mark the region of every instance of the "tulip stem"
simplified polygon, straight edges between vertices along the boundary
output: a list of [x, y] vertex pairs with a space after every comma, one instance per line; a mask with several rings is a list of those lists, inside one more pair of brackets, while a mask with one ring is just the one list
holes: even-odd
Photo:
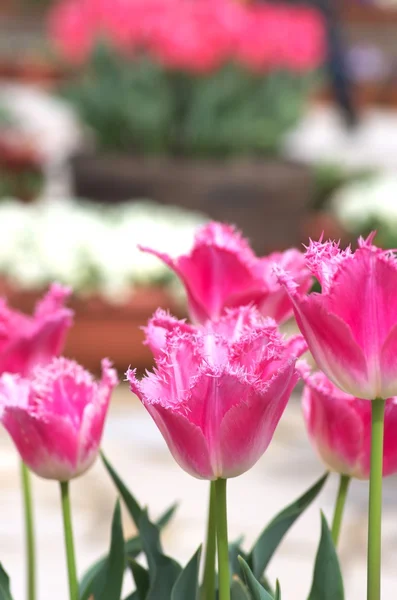
[[78, 600], [79, 596], [76, 568], [75, 557], [73, 533], [71, 515], [69, 488], [69, 481], [60, 482], [63, 519], [65, 547], [66, 552], [69, 586], [69, 594], [70, 600]]
[[367, 554], [368, 558], [367, 567], [367, 600], [380, 600], [381, 582], [381, 527], [382, 505], [382, 483], [383, 461], [384, 420], [385, 404], [385, 400], [377, 398], [371, 402], [372, 413], [371, 432], [371, 451], [370, 474], [369, 499], [368, 542]]
[[216, 508], [215, 504], [216, 500], [216, 493], [215, 482], [211, 480], [210, 487], [210, 493], [207, 530], [206, 549], [204, 568], [202, 600], [215, 600], [216, 591], [215, 572], [216, 548], [216, 516], [215, 512]]
[[217, 536], [218, 564], [219, 600], [230, 600], [230, 581], [229, 564], [228, 541], [227, 510], [227, 498], [226, 489], [227, 479], [218, 479], [215, 481], [216, 499], [216, 514]]
[[345, 504], [349, 486], [351, 480], [350, 476], [341, 474], [340, 476], [339, 485], [335, 507], [333, 518], [332, 527], [332, 537], [335, 547], [337, 547], [339, 539], [342, 520]]
[[26, 557], [27, 563], [27, 600], [35, 600], [36, 596], [36, 571], [35, 548], [35, 537], [33, 515], [33, 508], [31, 488], [31, 480], [30, 473], [26, 465], [21, 461], [21, 472], [22, 488], [24, 508], [25, 530]]

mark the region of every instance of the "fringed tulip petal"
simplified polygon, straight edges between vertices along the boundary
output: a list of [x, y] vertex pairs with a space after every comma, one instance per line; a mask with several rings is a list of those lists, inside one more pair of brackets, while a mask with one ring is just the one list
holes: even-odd
[[17, 375], [5, 374], [0, 378], [0, 420], [12, 438], [23, 460], [29, 468], [41, 477], [65, 481], [78, 476], [89, 468], [97, 456], [111, 393], [117, 382], [117, 374], [106, 359], [102, 363], [102, 378], [99, 383], [79, 365], [73, 361], [62, 358], [54, 358], [48, 365], [35, 368], [28, 380]]
[[[310, 440], [324, 463], [333, 471], [360, 479], [368, 479], [370, 470], [371, 416], [371, 404], [365, 400], [354, 397], [341, 391], [322, 373], [318, 372], [312, 375], [304, 374], [305, 386], [303, 394], [303, 413]], [[386, 401], [385, 416], [384, 459], [383, 475], [386, 476], [397, 472], [397, 439], [395, 434], [397, 425], [397, 400], [393, 398]]]
[[[192, 327], [169, 317], [164, 321], [156, 321], [156, 314], [146, 329], [146, 335], [154, 349], [156, 364], [154, 371], [139, 381], [131, 369], [126, 374], [132, 390], [140, 399], [151, 415], [163, 435], [174, 458], [187, 472], [199, 478], [212, 479], [239, 475], [251, 467], [266, 450], [297, 379], [295, 361], [307, 348], [300, 335], [288, 342], [282, 339], [273, 320], [263, 318], [254, 307], [247, 306], [236, 309], [230, 309], [216, 322], [209, 321], [203, 326]], [[153, 327], [164, 326], [166, 334], [159, 337]]]
[[190, 253], [174, 258], [162, 252], [144, 247], [140, 250], [152, 253], [165, 262], [176, 274], [185, 286], [191, 319], [198, 323], [204, 323], [208, 320], [217, 320], [225, 313], [225, 309], [251, 304], [255, 305], [263, 315], [273, 317], [279, 322], [286, 321], [292, 314], [292, 307], [288, 295], [278, 282], [273, 270], [274, 264], [290, 269], [298, 281], [299, 290], [304, 293], [311, 287], [312, 277], [304, 262], [303, 255], [296, 250], [290, 250], [283, 253], [276, 253], [264, 258], [256, 257], [246, 240], [231, 226], [215, 222], [211, 222], [200, 229], [197, 233]]

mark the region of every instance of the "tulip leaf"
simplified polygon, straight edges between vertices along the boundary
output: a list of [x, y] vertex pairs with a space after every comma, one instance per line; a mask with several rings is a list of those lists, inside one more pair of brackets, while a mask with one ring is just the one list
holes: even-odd
[[251, 594], [252, 600], [274, 600], [273, 598], [257, 580], [254, 575], [246, 561], [241, 557], [239, 557], [239, 561], [243, 572], [246, 584], [248, 589]]
[[8, 574], [7, 574], [3, 568], [2, 564], [0, 562], [0, 600], [13, 600], [12, 597], [10, 589], [10, 582]]
[[[101, 457], [104, 465], [122, 498], [131, 517], [138, 530], [139, 528], [139, 521], [142, 513], [142, 509], [138, 502], [129, 490], [103, 453], [101, 451]], [[173, 504], [159, 519], [157, 523], [161, 530], [171, 519], [174, 514], [178, 504]]]
[[142, 508], [128, 489], [117, 473], [113, 468], [103, 453], [101, 451], [101, 457], [105, 467], [119, 492], [136, 527], [139, 529], [138, 525], [142, 511]]
[[160, 541], [160, 532], [158, 527], [149, 521], [146, 511], [142, 511], [139, 523], [139, 529], [143, 550], [147, 558], [149, 568], [150, 586], [147, 596], [144, 600], [158, 600], [161, 598], [170, 598], [172, 589], [182, 570], [181, 566], [171, 558], [163, 554]]
[[246, 562], [250, 565], [255, 576], [258, 580], [262, 576], [275, 551], [285, 535], [290, 528], [298, 518], [313, 501], [317, 496], [323, 487], [328, 476], [327, 472], [305, 493], [282, 511], [268, 524], [254, 545]]
[[[86, 600], [89, 598], [91, 589], [94, 581], [99, 575], [106, 565], [107, 555], [101, 558], [88, 569], [81, 580], [79, 587], [79, 596], [80, 600]], [[125, 542], [125, 554], [128, 559], [133, 559], [141, 553], [142, 549], [140, 538], [136, 536], [129, 539]]]
[[112, 525], [111, 542], [109, 553], [101, 569], [97, 574], [90, 587], [88, 597], [93, 596], [94, 600], [120, 600], [121, 596], [125, 566], [125, 546], [122, 528], [120, 503], [117, 501], [113, 517]]
[[343, 582], [337, 555], [330, 531], [324, 515], [321, 512], [321, 537], [316, 557], [312, 585], [308, 600], [344, 600], [344, 593]]
[[129, 565], [133, 576], [136, 588], [137, 594], [139, 600], [145, 600], [147, 596], [149, 589], [150, 583], [148, 570], [143, 567], [138, 563], [134, 560], [128, 560]]
[[276, 587], [274, 596], [274, 600], [281, 600], [281, 590], [280, 585], [278, 579], [276, 582]]
[[231, 588], [231, 600], [251, 600], [250, 594], [249, 594], [248, 590], [239, 577], [235, 575], [233, 578]]
[[[79, 590], [79, 596], [80, 600], [87, 600], [90, 596], [92, 587], [96, 578], [101, 577], [100, 573], [105, 568], [107, 557], [102, 557], [87, 570], [80, 583]], [[142, 545], [139, 536], [135, 536], [125, 541], [125, 552], [127, 560], [134, 560], [142, 551]], [[174, 513], [177, 505], [172, 505], [156, 522], [161, 529], [167, 524]]]
[[241, 555], [247, 562], [248, 558], [247, 555], [242, 549], [240, 544], [242, 540], [237, 540], [237, 541], [230, 543], [228, 548], [229, 554], [229, 562], [230, 570], [232, 575], [237, 575], [240, 577], [242, 572], [238, 558]]
[[171, 595], [171, 600], [197, 600], [199, 592], [199, 574], [201, 551], [201, 545], [186, 566], [180, 574], [173, 587]]

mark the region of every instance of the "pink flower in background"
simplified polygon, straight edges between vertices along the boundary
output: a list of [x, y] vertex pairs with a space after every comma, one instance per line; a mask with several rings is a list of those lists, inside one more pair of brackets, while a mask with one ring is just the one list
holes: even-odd
[[17, 373], [26, 377], [36, 365], [46, 363], [62, 351], [67, 332], [72, 324], [73, 312], [65, 307], [65, 302], [70, 294], [70, 290], [57, 284], [53, 284], [46, 295], [37, 305], [33, 316], [28, 316], [10, 308], [2, 298], [0, 302], [0, 373], [6, 372]]
[[263, 258], [256, 257], [246, 241], [233, 227], [221, 223], [213, 222], [201, 228], [196, 234], [193, 247], [189, 254], [173, 258], [166, 254], [150, 248], [140, 248], [157, 256], [167, 264], [178, 275], [185, 287], [187, 295], [190, 315], [193, 321], [203, 323], [209, 319], [218, 319], [224, 312], [226, 308], [254, 304], [262, 314], [273, 318], [279, 323], [289, 318], [292, 314], [292, 304], [285, 289], [279, 283], [273, 271], [275, 263], [292, 272], [299, 283], [299, 290], [302, 294], [309, 290], [312, 284], [312, 277], [304, 262], [303, 254], [294, 249], [281, 253], [275, 253]]
[[273, 320], [264, 318], [251, 306], [228, 311], [217, 323], [208, 322], [205, 327], [192, 327], [161, 312], [156, 313], [146, 330], [147, 342], [156, 355], [156, 368], [139, 382], [132, 370], [126, 372], [132, 391], [137, 394], [157, 425], [175, 459], [182, 468], [197, 478], [210, 479], [235, 477], [250, 469], [266, 450], [298, 378], [295, 366], [296, 359], [306, 348], [301, 335], [284, 342]]
[[[330, 469], [339, 473], [362, 479], [368, 479], [370, 471], [371, 411], [371, 405], [368, 401], [356, 398], [343, 392], [333, 385], [322, 372], [317, 372], [310, 376], [304, 375], [305, 385], [303, 396], [303, 409], [306, 425], [311, 441], [321, 458]], [[397, 398], [391, 398], [386, 401], [385, 416], [383, 471], [384, 476], [390, 475], [397, 472]]]
[[383, 250], [373, 245], [373, 234], [366, 240], [360, 239], [358, 249], [353, 253], [349, 247], [343, 252], [335, 242], [311, 242], [306, 253], [306, 263], [322, 285], [322, 292], [303, 296], [296, 287], [293, 277], [279, 269], [278, 275], [288, 291], [293, 304], [297, 322], [320, 369], [341, 389], [347, 393], [363, 399], [387, 398], [397, 395], [397, 263], [393, 252]]
[[320, 66], [324, 58], [324, 26], [319, 12], [312, 9], [301, 7], [244, 4], [231, 0], [61, 0], [51, 9], [49, 17], [49, 34], [56, 48], [64, 57], [73, 62], [80, 62], [88, 59], [96, 43], [103, 40], [124, 53], [144, 52], [170, 69], [179, 69], [194, 73], [206, 73], [218, 68], [227, 62], [239, 62], [251, 70], [265, 72], [271, 69], [287, 68], [301, 72], [314, 69]]
[[236, 60], [251, 69], [261, 72], [277, 68], [295, 71], [306, 71], [318, 68], [323, 62], [325, 55], [324, 24], [319, 12], [309, 8], [265, 4], [253, 6], [247, 13], [241, 24], [241, 30], [236, 43], [235, 54]]
[[29, 380], [6, 372], [0, 378], [0, 420], [15, 444], [25, 464], [34, 472], [43, 478], [67, 481], [85, 472], [93, 464], [98, 452], [111, 393], [118, 381], [116, 373], [107, 360], [102, 360], [102, 377], [100, 382], [96, 382], [91, 375], [75, 362], [62, 357], [53, 359], [48, 365], [37, 367]]

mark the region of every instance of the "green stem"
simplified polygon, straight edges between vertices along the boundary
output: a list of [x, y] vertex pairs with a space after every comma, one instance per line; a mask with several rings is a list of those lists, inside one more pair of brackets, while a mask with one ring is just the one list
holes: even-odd
[[28, 600], [35, 600], [36, 596], [36, 571], [35, 548], [35, 537], [33, 517], [33, 508], [31, 488], [31, 480], [29, 471], [25, 464], [21, 461], [21, 474], [23, 498], [24, 509], [25, 527], [26, 561], [27, 559], [27, 596]]
[[230, 600], [230, 580], [229, 565], [228, 542], [227, 511], [226, 488], [227, 479], [219, 479], [215, 481], [216, 499], [216, 513], [217, 535], [218, 563], [219, 600]]
[[345, 475], [341, 474], [340, 477], [339, 487], [335, 507], [332, 525], [332, 537], [335, 547], [337, 547], [339, 539], [340, 532], [343, 514], [348, 490], [351, 479], [350, 476]]
[[60, 482], [62, 507], [64, 531], [64, 536], [67, 562], [69, 585], [69, 594], [70, 600], [78, 600], [79, 596], [76, 568], [75, 557], [73, 534], [71, 515], [69, 491], [69, 481], [64, 482]]
[[210, 484], [210, 493], [207, 530], [206, 549], [203, 583], [203, 592], [202, 596], [203, 600], [215, 600], [216, 589], [215, 574], [216, 544], [216, 522], [215, 507], [216, 493], [215, 483], [213, 480]]
[[381, 527], [382, 505], [382, 482], [383, 460], [384, 415], [385, 407], [385, 400], [381, 399], [376, 399], [372, 401], [371, 453], [370, 476], [369, 501], [368, 539], [367, 586], [367, 600], [380, 600], [381, 580]]

